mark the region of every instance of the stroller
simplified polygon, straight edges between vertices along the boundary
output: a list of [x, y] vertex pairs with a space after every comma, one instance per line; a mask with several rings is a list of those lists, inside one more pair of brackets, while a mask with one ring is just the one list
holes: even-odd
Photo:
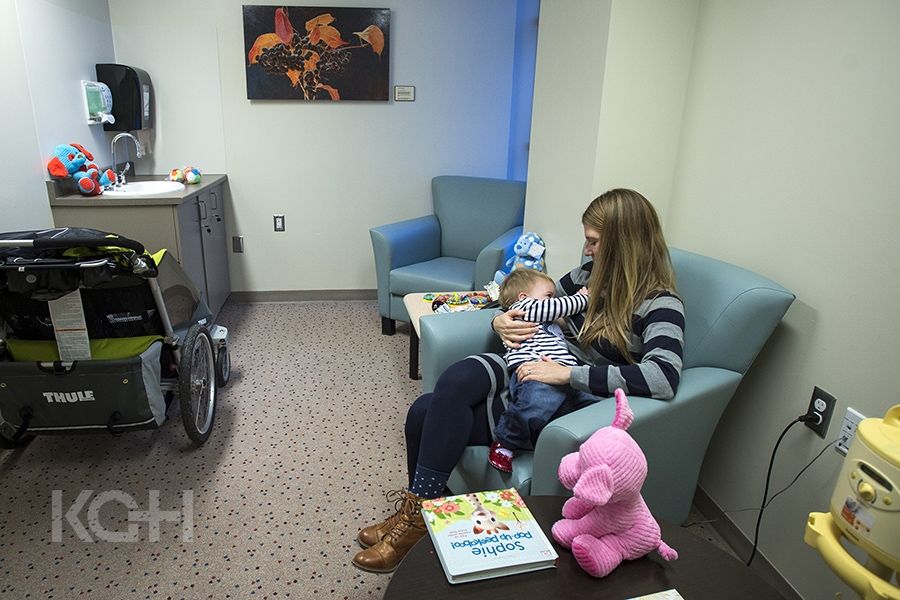
[[38, 434], [108, 431], [113, 434], [162, 426], [170, 403], [178, 396], [182, 422], [189, 438], [199, 446], [209, 438], [214, 420], [218, 387], [227, 385], [230, 372], [227, 329], [212, 323], [212, 316], [198, 290], [176, 260], [165, 249], [151, 256], [140, 243], [114, 234], [83, 228], [61, 228], [0, 234], [0, 447], [19, 447]]

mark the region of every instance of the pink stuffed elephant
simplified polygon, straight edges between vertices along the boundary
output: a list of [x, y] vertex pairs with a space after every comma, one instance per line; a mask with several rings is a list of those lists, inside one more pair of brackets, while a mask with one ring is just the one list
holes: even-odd
[[624, 560], [637, 559], [656, 549], [667, 562], [678, 558], [677, 552], [662, 541], [660, 527], [649, 511], [640, 493], [647, 471], [647, 462], [639, 446], [626, 431], [633, 420], [633, 414], [623, 390], [617, 388], [615, 392], [616, 410], [612, 425], [598, 430], [575, 452], [563, 457], [558, 472], [561, 483], [575, 494], [563, 506], [562, 513], [563, 519], [553, 524], [552, 533], [557, 542], [572, 551], [577, 562], [586, 572], [595, 577], [605, 577]]

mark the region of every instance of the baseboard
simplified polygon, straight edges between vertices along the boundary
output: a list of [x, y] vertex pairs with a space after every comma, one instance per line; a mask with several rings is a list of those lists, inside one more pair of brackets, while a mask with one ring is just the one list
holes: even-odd
[[231, 292], [229, 299], [232, 302], [241, 303], [264, 302], [289, 302], [312, 301], [346, 301], [377, 300], [377, 289], [342, 289], [340, 290], [288, 290], [266, 291], [239, 291]]
[[[714, 502], [702, 488], [698, 486], [694, 498], [694, 505], [704, 517], [711, 520], [710, 524], [734, 551], [744, 563], [752, 551], [753, 544], [735, 524], [724, 514], [723, 509]], [[801, 596], [758, 549], [757, 554], [750, 568], [773, 587], [787, 600], [804, 600]]]

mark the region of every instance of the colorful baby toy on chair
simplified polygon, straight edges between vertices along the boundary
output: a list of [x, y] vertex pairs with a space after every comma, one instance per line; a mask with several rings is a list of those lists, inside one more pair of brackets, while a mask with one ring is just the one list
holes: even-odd
[[639, 446], [626, 431], [634, 417], [623, 390], [615, 389], [616, 412], [612, 424], [597, 431], [575, 452], [562, 458], [558, 473], [560, 482], [575, 494], [563, 506], [562, 513], [563, 519], [553, 524], [552, 533], [557, 542], [570, 549], [579, 565], [589, 574], [595, 577], [605, 577], [623, 561], [639, 558], [655, 550], [667, 561], [678, 559], [678, 553], [662, 541], [659, 525], [651, 514], [640, 493], [647, 471], [647, 462]]

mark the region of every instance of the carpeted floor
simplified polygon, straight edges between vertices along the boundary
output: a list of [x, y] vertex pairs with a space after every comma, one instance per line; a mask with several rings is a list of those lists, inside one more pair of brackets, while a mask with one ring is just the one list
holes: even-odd
[[[421, 385], [408, 379], [408, 336], [381, 336], [377, 309], [372, 302], [306, 302], [276, 304], [227, 304], [219, 320], [230, 329], [233, 372], [229, 387], [221, 389], [215, 426], [209, 441], [199, 450], [191, 446], [173, 405], [169, 420], [158, 430], [119, 435], [40, 437], [21, 451], [0, 451], [0, 598], [335, 598], [381, 598], [390, 576], [361, 572], [348, 563], [358, 548], [354, 538], [359, 527], [388, 512], [383, 493], [406, 484], [402, 418]], [[153, 512], [154, 497], [167, 518], [155, 533], [139, 512]], [[711, 529], [700, 526], [698, 533], [724, 546]]]

